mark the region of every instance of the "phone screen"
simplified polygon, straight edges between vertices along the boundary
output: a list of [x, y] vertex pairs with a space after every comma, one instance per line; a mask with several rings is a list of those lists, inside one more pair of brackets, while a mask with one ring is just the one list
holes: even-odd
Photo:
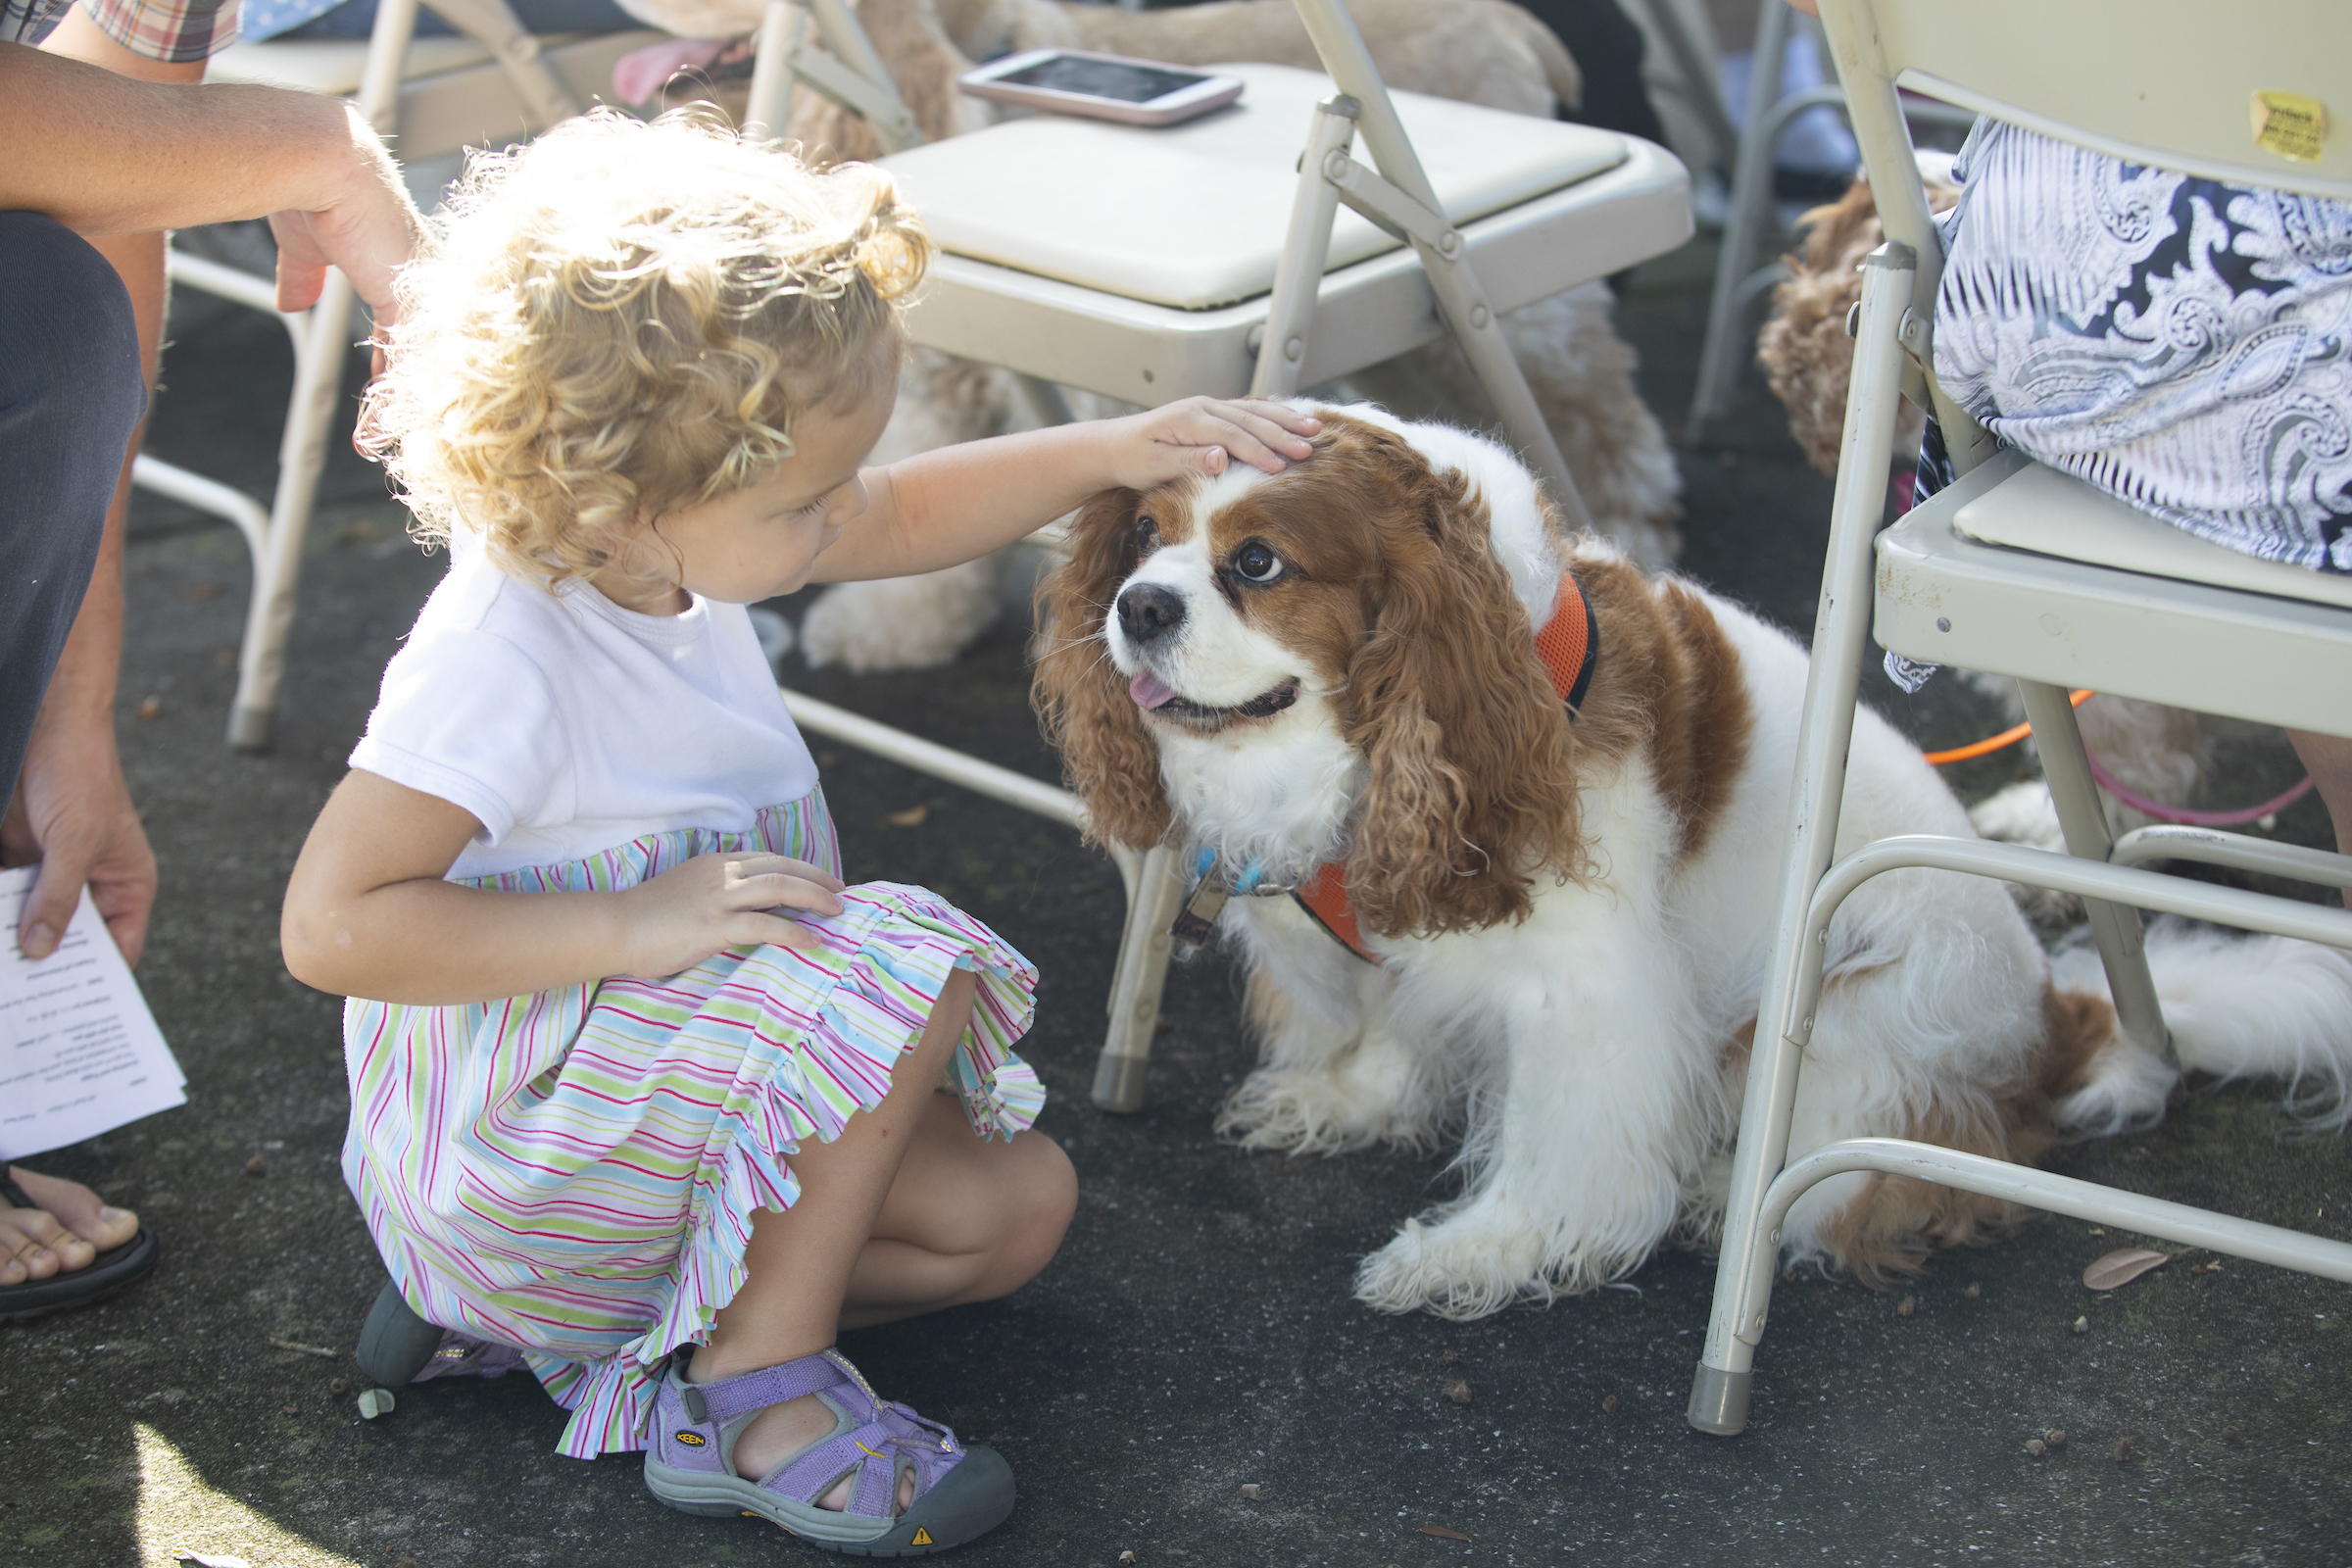
[[1201, 74], [1063, 55], [1059, 55], [994, 79], [1004, 83], [1049, 89], [1134, 104], [1148, 103], [1210, 78]]

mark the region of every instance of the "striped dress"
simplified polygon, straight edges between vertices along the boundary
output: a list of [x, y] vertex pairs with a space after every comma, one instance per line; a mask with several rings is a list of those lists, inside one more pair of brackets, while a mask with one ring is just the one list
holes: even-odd
[[[954, 969], [977, 971], [976, 1004], [949, 1075], [977, 1134], [1007, 1138], [1033, 1121], [1045, 1098], [1035, 1072], [1009, 1051], [1032, 1019], [1035, 967], [984, 925], [917, 887], [875, 882], [848, 888], [841, 916], [795, 915], [821, 938], [821, 951], [740, 947], [663, 980], [617, 978], [475, 1005], [413, 1006], [350, 1000], [344, 1037], [354, 1103], [343, 1167], [385, 1263], [409, 1304], [429, 1322], [515, 1348], [570, 1418], [559, 1449], [577, 1458], [639, 1448], [661, 1364], [675, 1348], [697, 1342], [741, 1284], [753, 1212], [790, 1207], [799, 1192], [789, 1161], [805, 1138], [832, 1141], [856, 1110], [876, 1106]], [[837, 869], [838, 848], [820, 792], [762, 811], [747, 833], [682, 830], [643, 837], [583, 860], [466, 880], [464, 885], [525, 892], [627, 889], [700, 853], [768, 851]]]

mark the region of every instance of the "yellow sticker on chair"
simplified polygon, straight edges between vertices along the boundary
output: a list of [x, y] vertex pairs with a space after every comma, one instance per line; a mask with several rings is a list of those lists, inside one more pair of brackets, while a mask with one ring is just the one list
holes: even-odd
[[2255, 142], [2265, 149], [2292, 161], [2309, 163], [2320, 161], [2328, 129], [2325, 106], [2315, 99], [2283, 91], [2267, 90], [2254, 92], [2250, 105], [2250, 117]]

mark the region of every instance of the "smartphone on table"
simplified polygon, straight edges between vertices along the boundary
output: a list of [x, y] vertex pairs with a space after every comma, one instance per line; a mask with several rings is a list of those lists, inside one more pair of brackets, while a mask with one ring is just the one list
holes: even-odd
[[1152, 126], [1174, 124], [1220, 109], [1240, 98], [1245, 84], [1238, 78], [1149, 61], [1069, 49], [1045, 49], [1020, 52], [976, 68], [958, 78], [962, 90], [972, 96], [1043, 110]]

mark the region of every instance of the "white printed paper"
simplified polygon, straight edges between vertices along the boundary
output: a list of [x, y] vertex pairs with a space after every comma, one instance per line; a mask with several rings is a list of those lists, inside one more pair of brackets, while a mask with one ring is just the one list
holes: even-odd
[[184, 1078], [86, 889], [62, 942], [49, 958], [28, 960], [17, 946], [16, 930], [38, 867], [0, 871], [0, 1159], [11, 1160], [83, 1141], [131, 1121], [184, 1103]]

